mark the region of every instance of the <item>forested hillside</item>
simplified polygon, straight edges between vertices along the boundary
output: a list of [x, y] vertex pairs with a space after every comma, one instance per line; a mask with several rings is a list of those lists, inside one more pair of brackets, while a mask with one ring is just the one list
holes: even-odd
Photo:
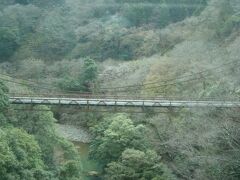
[[[0, 0], [0, 145], [0, 179], [7, 180], [15, 179], [24, 180], [56, 179], [65, 180], [85, 179], [134, 180], [210, 179], [240, 179], [240, 108], [168, 108], [162, 113], [156, 113], [154, 109], [148, 108], [141, 114], [123, 114], [96, 112], [80, 112], [73, 106], [68, 107], [15, 105], [9, 104], [9, 97], [13, 94], [34, 95], [38, 94], [47, 95], [68, 94], [69, 96], [80, 97], [81, 93], [107, 96], [152, 97], [180, 98], [186, 100], [194, 99], [229, 100], [240, 101], [240, 71], [239, 64], [240, 50], [240, 1], [236, 0], [40, 0]], [[87, 158], [81, 157], [74, 144], [59, 136], [56, 130], [56, 123], [72, 125], [87, 128], [92, 137]]]

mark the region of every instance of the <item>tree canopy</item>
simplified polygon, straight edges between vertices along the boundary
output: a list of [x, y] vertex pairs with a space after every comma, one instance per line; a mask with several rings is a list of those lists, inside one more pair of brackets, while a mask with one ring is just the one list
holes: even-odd
[[119, 160], [120, 161], [109, 163], [107, 166], [106, 173], [107, 171], [106, 179], [113, 180], [139, 179], [146, 180], [172, 180], [176, 179], [173, 175], [171, 171], [162, 163], [160, 161], [160, 157], [153, 151], [152, 150], [148, 150], [145, 152], [133, 149], [126, 149], [122, 154]]
[[41, 157], [42, 156], [40, 147], [34, 137], [28, 134], [24, 131], [16, 128], [10, 128], [6, 129], [1, 127], [0, 132], [0, 154], [1, 158], [0, 165], [0, 173], [2, 179], [24, 179], [31, 180], [50, 179], [51, 173], [45, 170], [45, 167]]
[[98, 125], [94, 131], [96, 133], [96, 137], [92, 145], [92, 151], [91, 153], [93, 157], [98, 159], [104, 163], [105, 164], [106, 164], [112, 161], [116, 161], [120, 156], [123, 151], [127, 148], [133, 148], [141, 150], [143, 150], [147, 148], [147, 144], [146, 140], [144, 136], [146, 130], [144, 126], [143, 125], [139, 125], [135, 126], [132, 121], [133, 120], [129, 119], [126, 115], [118, 115], [110, 119], [106, 119], [104, 123], [99, 125]]

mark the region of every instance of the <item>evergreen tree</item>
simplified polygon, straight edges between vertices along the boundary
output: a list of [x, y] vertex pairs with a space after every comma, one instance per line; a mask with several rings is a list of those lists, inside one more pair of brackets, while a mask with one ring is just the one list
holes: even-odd
[[19, 39], [18, 32], [15, 30], [13, 30], [10, 28], [5, 27], [3, 28], [0, 27], [0, 61], [6, 60], [7, 59], [11, 56], [12, 56], [16, 49], [18, 48], [19, 44]]
[[126, 149], [122, 154], [119, 161], [115, 162], [109, 163], [107, 168], [106, 169], [106, 179], [111, 180], [125, 180], [129, 179], [154, 180], [174, 180], [175, 178], [171, 171], [167, 168], [167, 166], [160, 162], [160, 157], [154, 151], [150, 150], [148, 150], [145, 152], [133, 149]]
[[93, 84], [97, 77], [97, 66], [94, 60], [90, 58], [85, 58], [84, 60], [83, 73], [80, 75], [83, 77], [80, 77], [80, 81], [82, 81], [84, 90], [90, 92], [93, 87]]
[[118, 115], [114, 117], [107, 119], [102, 123], [96, 126], [94, 130], [96, 134], [96, 136], [91, 146], [91, 152], [90, 152], [92, 157], [97, 159], [103, 163], [104, 164], [106, 164], [112, 161], [116, 161], [121, 155], [122, 152], [127, 148], [133, 148], [137, 149], [142, 150], [146, 149], [148, 144], [146, 140], [143, 135], [145, 134], [146, 130], [144, 126], [142, 125], [135, 126], [133, 123], [131, 119], [124, 115]]
[[1, 179], [5, 180], [14, 179], [38, 180], [45, 179], [51, 179], [51, 174], [43, 169], [45, 169], [44, 164], [41, 158], [42, 154], [40, 148], [38, 144], [35, 140], [34, 137], [28, 134], [24, 131], [16, 128], [9, 128], [7, 129], [0, 129], [0, 155], [1, 159], [0, 162], [0, 171]]
[[7, 95], [8, 91], [9, 91], [7, 87], [4, 83], [0, 81], [0, 126], [6, 125], [7, 121], [7, 120], [5, 116], [5, 112], [4, 112], [9, 106], [9, 99]]

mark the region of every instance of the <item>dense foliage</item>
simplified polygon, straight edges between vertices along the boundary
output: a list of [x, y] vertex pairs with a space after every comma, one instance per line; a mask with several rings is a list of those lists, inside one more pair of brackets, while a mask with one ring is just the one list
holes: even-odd
[[[0, 79], [7, 83], [0, 82], [0, 179], [7, 180], [15, 179], [72, 180], [83, 179], [87, 176], [98, 176], [97, 179], [120, 180], [217, 179], [235, 180], [240, 179], [240, 142], [239, 109], [201, 108], [164, 109], [164, 113], [156, 114], [154, 109], [143, 109], [147, 114], [110, 114], [99, 112], [80, 112], [84, 107], [68, 107], [64, 113], [64, 107], [29, 106], [21, 105], [31, 111], [15, 111], [16, 106], [10, 105], [8, 92], [28, 94], [40, 93], [75, 97], [101, 92], [101, 96], [126, 96], [176, 97], [186, 99], [196, 98], [201, 100], [205, 98], [239, 100], [240, 91], [239, 68], [240, 27], [239, 0], [233, 0], [41, 0], [0, 0]], [[55, 123], [61, 123], [84, 126], [93, 134], [88, 157], [83, 161], [73, 144], [58, 136]], [[99, 172], [92, 171], [91, 167], [84, 170], [88, 163], [95, 160], [99, 166]], [[98, 107], [90, 107], [94, 110], [103, 110]], [[124, 88], [112, 88], [128, 85]], [[5, 74], [10, 74], [12, 78]]]
[[145, 135], [147, 130], [145, 126], [141, 125], [135, 126], [130, 118], [123, 114], [120, 114], [113, 117], [108, 117], [98, 124], [92, 129], [95, 135], [94, 140], [91, 145], [90, 153], [91, 157], [100, 161], [104, 168], [106, 167], [106, 174], [105, 178], [110, 180], [125, 179], [175, 179], [170, 170], [164, 164], [159, 162], [160, 159], [154, 150], [149, 150], [150, 146]]
[[[180, 21], [189, 16], [199, 14], [206, 5], [206, 0], [197, 0], [193, 5], [191, 1], [182, 0], [154, 1], [127, 1], [105, 0], [98, 1], [97, 3], [71, 0], [61, 1], [34, 1], [23, 0], [19, 1], [12, 1], [8, 3], [6, 1], [0, 14], [0, 20], [1, 26], [0, 31], [1, 49], [0, 54], [2, 62], [11, 59], [15, 61], [17, 57], [21, 59], [30, 57], [41, 58], [48, 60], [59, 60], [65, 57], [72, 57], [76, 58], [89, 56], [98, 60], [104, 60], [108, 58], [121, 59], [127, 60], [139, 57], [139, 54], [135, 50], [136, 47], [140, 48], [143, 44], [142, 40], [144, 36], [141, 32], [149, 26], [155, 28], [161, 28], [171, 23]], [[153, 52], [142, 54], [146, 56], [152, 55]], [[138, 31], [139, 35], [134, 33]]]
[[94, 60], [90, 58], [87, 58], [83, 59], [83, 64], [82, 69], [83, 71], [79, 73], [78, 77], [72, 77], [69, 75], [64, 76], [64, 77], [59, 83], [59, 87], [63, 89], [75, 91], [90, 92], [93, 88], [93, 86], [97, 78], [97, 66]]
[[94, 132], [96, 132], [96, 136], [92, 146], [93, 146], [91, 154], [94, 157], [105, 163], [109, 163], [110, 162], [118, 159], [123, 151], [127, 148], [133, 148], [141, 150], [143, 150], [147, 148], [147, 142], [143, 135], [146, 131], [144, 126], [140, 125], [136, 126], [135, 127], [132, 121], [124, 115], [118, 115], [118, 116], [104, 120], [101, 124], [99, 124], [95, 127]]
[[160, 163], [160, 159], [156, 153], [156, 152], [149, 150], [145, 152], [133, 149], [126, 149], [122, 154], [119, 161], [117, 162], [113, 162], [109, 164], [106, 170], [106, 179], [117, 180], [117, 179], [121, 180], [128, 179], [136, 179], [149, 180], [147, 179], [156, 180], [166, 180], [164, 179], [172, 180], [176, 178], [173, 176], [171, 171], [162, 163]]
[[[1, 110], [0, 123], [1, 121], [0, 130], [0, 154], [1, 158], [0, 165], [0, 172], [1, 178], [5, 180], [14, 179], [27, 179], [31, 180], [38, 179], [36, 180], [45, 179], [62, 179], [81, 178], [81, 165], [79, 156], [72, 144], [59, 137], [55, 132], [55, 120], [51, 112], [47, 112], [48, 108], [44, 106], [33, 107], [37, 111], [33, 113], [19, 112], [21, 113], [14, 113], [9, 106], [7, 94], [8, 90], [4, 83], [0, 82], [0, 98]], [[63, 156], [64, 162], [58, 162], [59, 160], [55, 159], [56, 150], [63, 152]], [[3, 114], [4, 110], [9, 110], [4, 113]]]
[[51, 174], [45, 170], [44, 164], [41, 158], [41, 150], [38, 144], [35, 139], [24, 131], [16, 128], [9, 128], [5, 129], [1, 129], [0, 136], [1, 149], [0, 151], [1, 157], [0, 170], [1, 178], [4, 179], [39, 179], [37, 180], [44, 179], [50, 179]]

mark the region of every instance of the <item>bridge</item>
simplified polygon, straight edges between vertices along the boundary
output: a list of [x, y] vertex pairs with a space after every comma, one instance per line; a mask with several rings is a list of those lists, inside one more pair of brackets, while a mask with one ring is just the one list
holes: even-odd
[[[9, 94], [11, 104], [39, 105], [41, 104], [46, 105], [65, 105], [79, 107], [88, 107], [86, 108], [95, 107], [102, 109], [99, 107], [115, 107], [113, 108], [121, 107], [127, 109], [131, 107], [136, 108], [136, 107], [145, 108], [188, 108], [201, 107], [206, 108], [210, 107], [221, 108], [240, 108], [240, 97], [222, 99], [222, 97], [201, 98], [179, 97], [148, 97], [139, 96], [140, 93], [135, 93], [135, 95], [128, 96], [118, 95], [123, 93], [132, 94], [138, 90], [144, 87], [144, 89], [159, 89], [160, 87], [164, 87], [176, 84], [176, 79], [171, 79], [159, 82], [159, 81], [142, 84], [137, 84], [125, 86], [115, 87], [100, 88], [100, 92], [103, 94], [81, 94], [77, 91], [60, 91], [58, 88], [54, 87], [50, 84], [44, 83], [40, 86], [38, 82], [21, 79], [4, 74], [0, 73], [0, 74], [8, 78], [0, 78], [2, 80], [10, 83], [23, 85], [32, 88], [40, 90], [39, 92], [51, 92], [55, 94], [31, 94], [33, 95], [25, 94]], [[240, 63], [238, 59], [237, 60], [229, 62], [213, 68], [199, 72], [195, 73], [198, 77], [200, 74], [202, 79], [202, 73], [207, 73], [211, 70], [220, 70], [228, 65], [232, 65], [236, 66]], [[199, 78], [192, 78], [193, 74], [180, 76], [181, 83], [184, 83], [195, 80], [199, 80]], [[56, 94], [58, 93], [70, 93], [68, 94]], [[112, 93], [116, 95], [108, 95]]]
[[180, 108], [187, 107], [185, 108], [201, 107], [205, 107], [228, 108], [236, 108], [240, 107], [240, 100], [228, 100], [206, 99], [186, 99], [170, 97], [159, 97], [155, 98], [145, 97], [137, 97], [133, 98], [125, 96], [121, 96], [119, 97], [115, 96], [95, 95], [83, 95], [79, 94], [78, 96], [71, 97], [70, 95], [58, 96], [53, 97], [45, 95], [19, 96], [10, 96], [10, 103], [14, 104], [43, 105], [66, 105], [77, 106], [92, 107], [90, 106], [96, 107], [100, 106], [105, 107], [148, 107], [155, 108], [153, 107], [159, 108], [164, 107], [166, 108], [171, 107], [176, 108]]

